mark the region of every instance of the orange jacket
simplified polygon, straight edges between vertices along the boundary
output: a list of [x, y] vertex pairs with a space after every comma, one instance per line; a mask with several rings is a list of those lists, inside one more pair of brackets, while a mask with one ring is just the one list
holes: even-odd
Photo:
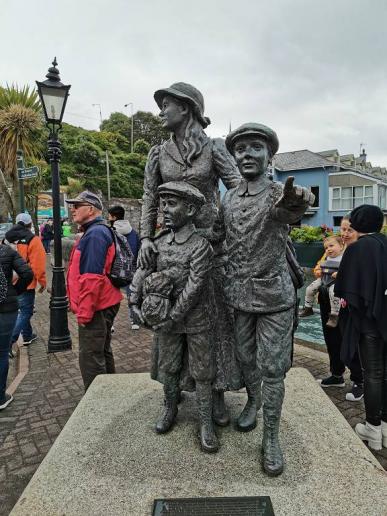
[[33, 281], [28, 285], [27, 290], [36, 289], [37, 283], [45, 289], [47, 284], [46, 277], [46, 254], [42, 243], [39, 237], [34, 236], [29, 242], [28, 244], [24, 243], [17, 243], [17, 250], [18, 252], [30, 266], [34, 275]]

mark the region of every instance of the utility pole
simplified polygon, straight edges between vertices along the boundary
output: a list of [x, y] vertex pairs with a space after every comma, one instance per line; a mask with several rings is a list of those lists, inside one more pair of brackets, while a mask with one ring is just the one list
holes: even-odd
[[129, 106], [131, 106], [131, 153], [133, 153], [133, 103], [131, 102], [128, 103], [124, 105], [125, 108]]
[[[111, 195], [110, 186], [110, 171], [109, 160], [108, 151], [106, 148], [105, 153], [106, 170], [107, 182], [107, 193], [108, 205], [110, 202]], [[102, 117], [102, 113], [101, 104], [95, 103], [91, 105], [94, 107], [96, 106], [99, 107], [100, 119], [101, 124], [100, 127], [100, 132], [103, 119]]]
[[24, 180], [21, 176], [21, 170], [24, 170], [25, 166], [24, 165], [24, 160], [23, 151], [19, 149], [17, 149], [16, 153], [17, 169], [19, 188], [19, 197], [20, 213], [24, 213], [25, 211], [24, 187]]

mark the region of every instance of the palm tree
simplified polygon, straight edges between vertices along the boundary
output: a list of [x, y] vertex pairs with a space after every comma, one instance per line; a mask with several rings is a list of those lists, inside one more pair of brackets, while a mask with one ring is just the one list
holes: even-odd
[[[20, 88], [16, 85], [7, 86], [0, 89], [0, 191], [2, 190], [6, 205], [13, 218], [15, 218], [19, 199], [19, 187], [16, 160], [16, 151], [21, 148], [26, 159], [35, 160], [40, 158], [42, 153], [37, 133], [42, 126], [42, 113], [38, 93], [27, 86]], [[8, 189], [8, 184], [11, 184], [11, 194]]]

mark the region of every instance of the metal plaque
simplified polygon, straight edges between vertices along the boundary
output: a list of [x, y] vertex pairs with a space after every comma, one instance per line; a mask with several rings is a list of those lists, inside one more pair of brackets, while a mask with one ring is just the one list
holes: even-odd
[[257, 497], [224, 497], [202, 498], [186, 498], [164, 499], [155, 499], [153, 509], [153, 516], [274, 516], [271, 500], [269, 496], [259, 496]]
[[26, 179], [30, 178], [37, 177], [37, 176], [39, 172], [39, 167], [35, 166], [31, 166], [33, 167], [30, 167], [22, 169], [18, 169], [19, 177], [19, 179]]

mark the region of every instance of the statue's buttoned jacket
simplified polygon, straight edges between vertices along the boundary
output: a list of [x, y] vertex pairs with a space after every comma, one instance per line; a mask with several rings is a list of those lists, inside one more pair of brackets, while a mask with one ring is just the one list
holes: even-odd
[[237, 310], [255, 313], [271, 313], [286, 310], [294, 305], [295, 295], [286, 260], [286, 244], [288, 233], [288, 223], [294, 223], [301, 217], [306, 208], [305, 202], [300, 200], [299, 206], [293, 205], [287, 209], [275, 207], [276, 203], [282, 195], [283, 189], [282, 184], [271, 181], [265, 177], [258, 182], [251, 183], [243, 180], [238, 187], [226, 192], [221, 206], [219, 233], [225, 235], [228, 255], [226, 289], [227, 302]]
[[193, 160], [191, 165], [184, 160], [173, 138], [159, 146], [159, 158], [158, 167], [152, 170], [146, 166], [144, 181], [144, 190], [141, 223], [141, 237], [153, 237], [156, 225], [157, 214], [159, 206], [159, 196], [157, 190], [158, 186], [169, 181], [184, 181], [196, 187], [204, 196], [206, 201], [196, 216], [194, 222], [198, 229], [211, 228], [218, 214], [219, 179], [221, 179], [228, 189], [237, 186], [241, 178], [234, 161], [226, 149], [223, 141], [206, 139], [201, 153]]

